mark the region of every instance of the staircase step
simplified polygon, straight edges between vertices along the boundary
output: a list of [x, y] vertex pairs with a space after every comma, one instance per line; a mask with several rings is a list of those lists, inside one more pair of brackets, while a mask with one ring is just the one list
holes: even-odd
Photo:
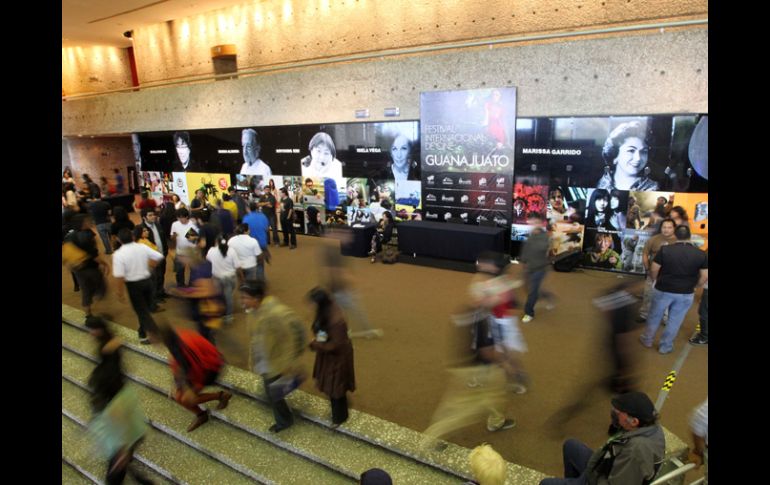
[[[257, 437], [332, 468], [355, 479], [365, 470], [376, 467], [392, 470], [391, 476], [401, 483], [409, 483], [417, 477], [426, 482], [435, 483], [462, 483], [461, 479], [442, 471], [414, 461], [379, 447], [371, 446], [356, 439], [298, 419], [292, 428], [283, 432], [279, 436], [266, 431], [273, 422], [272, 412], [265, 404], [236, 395], [226, 410], [221, 412], [215, 410], [214, 415], [229, 423], [235, 428], [249, 432], [249, 442], [254, 442]], [[77, 379], [84, 386], [93, 366], [92, 362], [63, 349], [63, 369], [69, 378]], [[151, 403], [157, 401], [166, 406], [170, 404], [181, 414], [182, 423], [178, 426], [182, 431], [190, 419], [189, 413], [156, 392], [148, 390], [140, 395], [141, 401], [147, 404], [146, 413], [154, 420]], [[164, 409], [158, 409], [165, 416], [169, 415]], [[205, 427], [210, 429], [214, 432], [208, 423]]]
[[[459, 483], [472, 476], [468, 463], [469, 449], [449, 443], [447, 449], [440, 453], [423, 450], [420, 446], [424, 434], [352, 409], [349, 420], [334, 432], [328, 430], [329, 402], [323, 398], [298, 390], [288, 397], [287, 401], [297, 416], [301, 416], [293, 427], [277, 435], [269, 434], [266, 430], [272, 422], [272, 414], [267, 406], [261, 379], [246, 370], [228, 366], [218, 380], [219, 385], [232, 391], [235, 395], [226, 411], [214, 413], [218, 418], [286, 449], [306, 456], [351, 476], [372, 467], [386, 468], [397, 483]], [[142, 345], [137, 342], [136, 332], [115, 323], [113, 330], [125, 342], [124, 362], [129, 375], [153, 389], [165, 392], [173, 385], [166, 361], [168, 354], [162, 347]], [[81, 311], [62, 304], [63, 326], [63, 346], [94, 359], [95, 348], [82, 325]], [[518, 478], [509, 483], [539, 483], [545, 474], [509, 462], [509, 476]]]
[[[62, 458], [62, 485], [91, 485], [94, 483], [66, 461]], [[62, 434], [63, 438], [64, 438], [64, 433]]]
[[[157, 471], [175, 482], [201, 484], [241, 484], [254, 483], [254, 479], [240, 473], [198, 451], [151, 427], [135, 453], [137, 457]], [[79, 455], [87, 454], [94, 455], [93, 448], [82, 428], [76, 429], [74, 427], [87, 425], [90, 414], [88, 402], [88, 392], [64, 380], [62, 384], [63, 410], [63, 430], [67, 422], [73, 432], [70, 440], [63, 441], [63, 450], [79, 450], [74, 452], [79, 459], [87, 459]], [[106, 460], [100, 463], [102, 472], [96, 476], [103, 480]], [[93, 462], [99, 458], [86, 458]], [[266, 481], [260, 483], [272, 483]]]

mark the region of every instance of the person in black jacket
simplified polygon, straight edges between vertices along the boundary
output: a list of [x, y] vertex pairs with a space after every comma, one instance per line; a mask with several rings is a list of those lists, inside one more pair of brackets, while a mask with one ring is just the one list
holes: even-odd
[[141, 210], [142, 222], [140, 226], [147, 229], [149, 233], [148, 239], [157, 246], [158, 251], [165, 257], [157, 265], [154, 270], [155, 294], [156, 301], [164, 300], [168, 296], [165, 291], [164, 287], [166, 267], [166, 259], [169, 250], [167, 233], [161, 225], [158, 217], [153, 209], [146, 208]]

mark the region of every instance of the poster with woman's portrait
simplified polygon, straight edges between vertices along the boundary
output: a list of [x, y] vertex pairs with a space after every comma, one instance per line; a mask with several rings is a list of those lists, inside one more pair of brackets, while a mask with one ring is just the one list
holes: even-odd
[[626, 229], [627, 208], [629, 193], [625, 191], [598, 189], [587, 189], [587, 200], [584, 223], [587, 228], [600, 228], [608, 231], [621, 232]]

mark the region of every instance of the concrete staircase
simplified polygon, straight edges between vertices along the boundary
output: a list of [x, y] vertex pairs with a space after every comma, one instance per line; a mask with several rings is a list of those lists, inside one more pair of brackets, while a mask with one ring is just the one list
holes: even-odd
[[[212, 420], [191, 434], [186, 431], [193, 415], [167, 397], [173, 385], [166, 349], [139, 344], [135, 331], [113, 323], [112, 330], [124, 341], [123, 362], [129, 385], [134, 388], [151, 426], [135, 456], [135, 467], [157, 483], [214, 484], [262, 483], [269, 484], [354, 484], [364, 470], [376, 467], [388, 471], [396, 484], [459, 484], [473, 477], [468, 462], [469, 449], [451, 443], [441, 452], [423, 450], [420, 446], [423, 434], [370, 415], [351, 409], [349, 420], [336, 430], [329, 428], [329, 404], [326, 400], [297, 389], [287, 399], [297, 418], [294, 426], [278, 434], [269, 433], [268, 428], [273, 422], [272, 412], [267, 404], [261, 379], [254, 374], [228, 365], [217, 383], [234, 394], [227, 409], [215, 411], [216, 400], [210, 408]], [[79, 310], [62, 304], [62, 484], [102, 483], [106, 472], [106, 461], [98, 458], [84, 431], [91, 418], [87, 380], [97, 361], [95, 345], [83, 325], [85, 315]], [[509, 462], [507, 485], [536, 485], [547, 475]], [[672, 469], [669, 459], [686, 457], [687, 445], [665, 429], [667, 461], [660, 474]], [[128, 476], [125, 483], [135, 483]]]
[[[278, 434], [269, 433], [268, 428], [273, 422], [272, 412], [266, 402], [261, 379], [249, 372], [228, 365], [217, 384], [235, 394], [227, 409], [218, 412], [211, 403], [211, 421], [192, 433], [185, 431], [193, 416], [166, 396], [174, 384], [167, 364], [168, 354], [164, 349], [139, 344], [135, 332], [114, 323], [111, 328], [124, 342], [123, 361], [124, 369], [150, 423], [150, 429], [135, 455], [136, 467], [157, 483], [222, 484], [254, 483], [279, 484], [354, 484], [363, 471], [375, 467], [387, 470], [396, 484], [459, 484], [473, 477], [468, 465], [469, 449], [451, 444], [443, 452], [425, 451], [419, 447], [423, 434], [351, 409], [349, 420], [336, 430], [329, 429], [329, 404], [325, 399], [297, 390], [286, 399], [298, 418], [293, 427]], [[105, 477], [106, 461], [97, 458], [84, 430], [91, 417], [87, 379], [97, 362], [95, 345], [83, 326], [84, 316], [81, 311], [62, 304], [62, 483], [101, 483]], [[536, 471], [509, 463], [509, 484], [537, 484], [545, 475]], [[134, 483], [129, 476], [125, 483]]]

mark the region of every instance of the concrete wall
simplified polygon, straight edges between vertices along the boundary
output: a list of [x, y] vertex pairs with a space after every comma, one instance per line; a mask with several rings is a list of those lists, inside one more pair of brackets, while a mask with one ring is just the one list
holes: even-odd
[[70, 47], [62, 48], [62, 87], [63, 95], [69, 95], [98, 92], [131, 87], [132, 83], [129, 59], [127, 49], [103, 46], [93, 46], [89, 47]]
[[87, 173], [98, 185], [100, 177], [104, 176], [112, 183], [115, 177], [114, 169], [118, 168], [128, 184], [127, 167], [135, 165], [132, 145], [130, 136], [119, 137], [115, 136], [104, 137], [93, 138], [87, 137], [66, 139], [66, 145], [71, 169], [78, 185], [82, 183], [82, 174]]
[[243, 69], [398, 48], [430, 45], [460, 41], [623, 25], [627, 23], [645, 23], [702, 16], [708, 12], [707, 0], [583, 0], [578, 2], [561, 0], [518, 1], [514, 2], [465, 0], [264, 0], [134, 29], [133, 39], [140, 83], [145, 83], [195, 75], [212, 74], [214, 70], [210, 50], [214, 45], [231, 44], [236, 45], [238, 69]]
[[62, 102], [63, 133], [67, 135], [124, 133], [143, 131], [355, 121], [355, 109], [369, 108], [373, 120], [381, 120], [384, 107], [400, 107], [402, 119], [419, 119], [419, 93], [424, 91], [503, 86], [516, 86], [518, 90], [518, 116], [550, 116], [708, 112], [708, 29], [692, 29], [528, 45], [513, 45], [459, 50], [430, 55], [411, 55], [300, 69], [223, 81], [153, 89]]

